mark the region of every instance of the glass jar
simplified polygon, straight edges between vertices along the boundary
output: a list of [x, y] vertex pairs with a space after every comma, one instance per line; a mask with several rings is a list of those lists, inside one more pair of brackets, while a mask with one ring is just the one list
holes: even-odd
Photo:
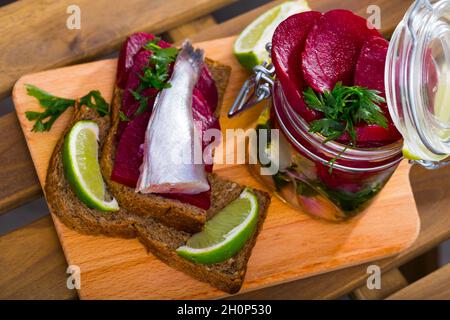
[[388, 51], [385, 72], [386, 99], [388, 104], [389, 112], [398, 130], [402, 135], [409, 150], [418, 158], [423, 159], [420, 163], [430, 168], [443, 165], [435, 162], [445, 159], [450, 153], [450, 0], [418, 0], [411, 7], [396, 29], [392, 37]]
[[[386, 98], [392, 119], [404, 139], [382, 147], [366, 149], [349, 147], [333, 141], [325, 142], [325, 137], [309, 131], [309, 124], [296, 113], [285, 96], [282, 85], [277, 81], [274, 67], [266, 63], [254, 69], [255, 75], [246, 82], [230, 112], [231, 116], [271, 96], [272, 100], [269, 107], [263, 113], [258, 122], [258, 129], [279, 130], [279, 141], [269, 141], [265, 151], [272, 161], [277, 161], [278, 172], [271, 176], [260, 175], [261, 163], [251, 165], [251, 170], [275, 191], [282, 199], [311, 216], [333, 221], [343, 221], [358, 214], [366, 208], [387, 182], [403, 158], [402, 149], [404, 143], [420, 164], [428, 168], [436, 168], [448, 163], [442, 162], [450, 152], [450, 0], [418, 0], [410, 8], [394, 33], [388, 51], [385, 74]], [[270, 153], [271, 147], [279, 152]]]
[[[331, 141], [324, 143], [325, 138], [320, 135], [309, 132], [309, 124], [299, 116], [290, 105], [284, 94], [282, 86], [277, 80], [274, 84], [272, 106], [259, 118], [259, 129], [279, 129], [278, 141], [271, 140], [266, 149], [267, 155], [275, 154], [271, 161], [277, 161], [278, 172], [272, 176], [259, 176], [267, 183], [286, 201], [297, 208], [311, 215], [332, 221], [338, 221], [345, 220], [355, 215], [363, 210], [386, 183], [402, 159], [402, 141], [379, 148], [363, 149], [350, 148], [344, 145]], [[259, 175], [261, 164], [251, 167], [253, 173]], [[269, 147], [277, 151], [273, 154]]]

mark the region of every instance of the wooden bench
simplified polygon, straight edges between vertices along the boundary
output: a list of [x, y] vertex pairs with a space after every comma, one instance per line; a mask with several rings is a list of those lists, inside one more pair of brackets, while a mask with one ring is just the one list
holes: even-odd
[[[82, 14], [82, 32], [69, 32], [65, 29], [66, 9], [71, 2], [66, 0], [51, 3], [41, 0], [22, 0], [0, 8], [0, 22], [3, 32], [0, 42], [4, 50], [0, 51], [0, 97], [8, 96], [15, 81], [23, 74], [88, 60], [116, 50], [127, 35], [135, 31], [144, 31], [162, 34], [169, 40], [178, 42], [187, 37], [197, 42], [237, 34], [258, 15], [282, 1], [274, 1], [220, 24], [216, 23], [211, 13], [237, 0], [194, 0], [190, 1], [172, 0], [137, 0], [121, 1], [119, 5], [109, 5], [109, 1], [78, 1]], [[371, 263], [379, 265], [383, 269], [382, 290], [368, 290], [365, 284], [368, 264], [350, 268], [237, 296], [230, 298], [257, 299], [332, 299], [351, 293], [356, 299], [412, 298], [450, 298], [450, 292], [445, 284], [450, 283], [450, 269], [448, 265], [410, 285], [399, 268], [414, 260], [415, 267], [422, 261], [417, 258], [435, 247], [450, 237], [450, 168], [433, 171], [428, 171], [416, 166], [410, 175], [422, 223], [422, 229], [418, 241], [406, 252], [396, 257]], [[76, 293], [66, 288], [66, 262], [49, 215], [0, 238], [0, 298], [51, 299], [76, 299]], [[14, 113], [10, 113], [0, 117], [0, 215], [41, 196], [42, 194], [22, 133]], [[367, 17], [366, 8], [375, 3], [382, 8], [382, 31], [386, 36], [392, 32], [412, 1], [406, 0], [347, 0], [310, 0], [312, 9], [323, 11], [333, 8], [347, 8]]]

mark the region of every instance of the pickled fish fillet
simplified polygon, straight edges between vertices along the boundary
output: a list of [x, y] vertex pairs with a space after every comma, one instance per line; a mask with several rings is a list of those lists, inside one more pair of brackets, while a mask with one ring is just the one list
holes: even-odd
[[201, 135], [193, 120], [192, 104], [194, 87], [198, 81], [204, 61], [204, 54], [202, 50], [195, 50], [187, 40], [183, 45], [175, 62], [173, 73], [169, 81], [172, 86], [161, 91], [157, 97], [152, 115], [147, 126], [144, 145], [144, 156], [143, 163], [140, 169], [140, 175], [135, 192], [148, 193], [173, 193], [196, 194], [210, 190], [201, 154], [202, 146]]

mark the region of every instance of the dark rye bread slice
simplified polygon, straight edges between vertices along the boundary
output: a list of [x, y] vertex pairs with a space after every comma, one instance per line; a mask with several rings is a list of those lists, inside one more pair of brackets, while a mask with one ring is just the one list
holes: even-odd
[[[150, 217], [142, 217], [122, 208], [117, 212], [105, 212], [89, 208], [77, 198], [64, 174], [62, 153], [64, 141], [64, 137], [73, 125], [80, 120], [92, 120], [98, 123], [100, 130], [100, 147], [102, 146], [110, 125], [109, 116], [101, 118], [93, 110], [83, 108], [76, 111], [73, 118], [64, 135], [56, 145], [49, 166], [46, 180], [45, 193], [51, 211], [68, 227], [84, 234], [97, 235], [101, 234], [114, 237], [131, 238], [137, 237], [146, 247], [149, 251], [166, 264], [195, 278], [228, 293], [236, 293], [241, 287], [245, 276], [248, 260], [264, 221], [270, 201], [269, 194], [254, 189], [259, 201], [258, 224], [254, 233], [241, 251], [232, 258], [224, 262], [212, 265], [204, 265], [193, 263], [177, 255], [175, 249], [186, 243], [191, 234], [168, 226]], [[212, 185], [213, 207], [210, 211], [211, 215], [236, 198], [245, 187], [223, 179], [212, 173], [210, 180]]]
[[[206, 220], [207, 216], [221, 208], [228, 203], [229, 197], [233, 197], [236, 195], [232, 194], [226, 196], [214, 197], [214, 191], [215, 187], [212, 182], [212, 206], [207, 212], [204, 210], [192, 205], [184, 203], [174, 199], [168, 199], [158, 195], [136, 193], [134, 188], [129, 187], [113, 181], [110, 178], [112, 173], [114, 162], [117, 142], [115, 138], [118, 125], [120, 120], [119, 113], [122, 97], [122, 90], [116, 87], [112, 104], [111, 117], [111, 126], [102, 151], [101, 166], [103, 175], [112, 195], [116, 198], [121, 207], [143, 217], [154, 217], [165, 224], [186, 232], [196, 232], [200, 231]], [[206, 62], [218, 89], [219, 99], [218, 107], [215, 115], [220, 116], [220, 108], [228, 82], [231, 68], [206, 58]], [[210, 182], [215, 178], [209, 177]]]

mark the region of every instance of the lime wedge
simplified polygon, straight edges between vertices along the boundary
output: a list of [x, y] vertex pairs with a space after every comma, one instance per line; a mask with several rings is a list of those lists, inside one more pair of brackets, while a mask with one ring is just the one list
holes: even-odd
[[212, 264], [222, 262], [232, 257], [239, 252], [252, 235], [256, 227], [258, 220], [258, 203], [257, 198], [251, 190], [245, 189], [238, 198], [229, 204], [205, 224], [204, 230], [192, 236], [185, 245], [178, 248], [177, 253], [181, 256], [193, 262], [204, 264]]
[[239, 62], [248, 70], [252, 70], [255, 66], [260, 64], [264, 61], [268, 60], [269, 56], [265, 49], [266, 44], [271, 42], [274, 31], [279, 24], [288, 17], [294, 14], [311, 10], [305, 0], [299, 0], [297, 1], [288, 1], [271, 9], [260, 16], [243, 30], [237, 39], [234, 45], [234, 53]]
[[449, 156], [447, 155], [438, 155], [431, 152], [421, 143], [418, 138], [416, 142], [412, 143], [407, 139], [405, 139], [402, 151], [403, 155], [406, 159], [416, 161], [423, 160], [437, 162], [444, 160]]
[[99, 127], [94, 121], [78, 121], [72, 128], [65, 139], [64, 143], [63, 158], [65, 172], [70, 184], [81, 201], [91, 208], [98, 209], [104, 211], [117, 211], [119, 208], [117, 201], [108, 194], [101, 173], [98, 158], [98, 149]]
[[410, 151], [407, 148], [403, 147], [402, 151], [404, 158], [409, 159], [407, 160], [412, 160], [417, 161], [421, 160], [419, 156], [415, 155]]

